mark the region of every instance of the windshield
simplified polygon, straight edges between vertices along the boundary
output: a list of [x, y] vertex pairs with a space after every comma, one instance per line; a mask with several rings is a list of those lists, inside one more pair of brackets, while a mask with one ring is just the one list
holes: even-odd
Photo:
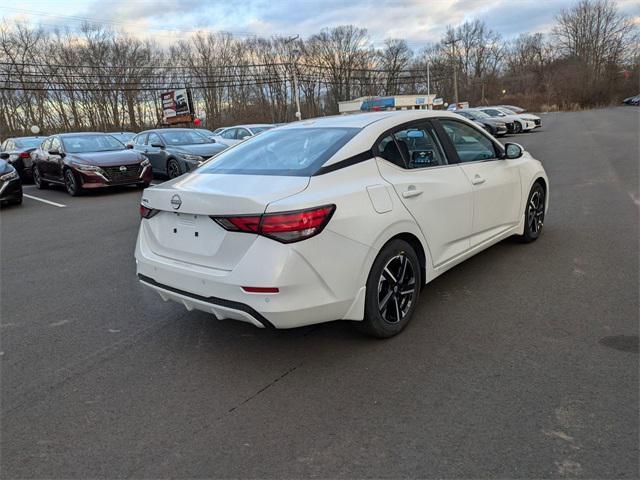
[[223, 152], [197, 170], [198, 173], [215, 173], [261, 175], [303, 176], [309, 176], [316, 172], [322, 165], [354, 136], [361, 129], [353, 128], [295, 128], [289, 129], [268, 131], [264, 133]]
[[474, 118], [490, 118], [490, 116], [485, 113], [481, 111], [468, 112], [473, 114], [471, 115], [474, 115]]
[[122, 150], [126, 148], [122, 143], [112, 136], [104, 134], [100, 135], [96, 134], [97, 135], [88, 135], [66, 136], [62, 139], [65, 151], [69, 153], [74, 153], [97, 152]]
[[39, 146], [42, 141], [42, 138], [21, 138], [13, 140], [17, 148], [34, 148], [38, 146]]
[[134, 133], [130, 133], [124, 132], [122, 133], [111, 133], [110, 135], [117, 139], [118, 140], [124, 143], [128, 141], [134, 137], [135, 135]]
[[194, 130], [178, 130], [174, 131], [162, 132], [161, 135], [164, 141], [167, 146], [173, 146], [212, 143], [212, 140], [207, 136]]
[[256, 135], [269, 129], [273, 128], [273, 126], [261, 126], [259, 127], [251, 127], [250, 130], [254, 133], [252, 134]]

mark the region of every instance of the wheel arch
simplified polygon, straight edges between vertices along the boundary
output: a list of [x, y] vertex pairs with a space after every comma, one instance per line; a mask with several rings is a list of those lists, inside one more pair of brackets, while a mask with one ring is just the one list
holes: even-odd
[[430, 280], [429, 272], [433, 272], [431, 256], [427, 241], [421, 231], [416, 224], [407, 221], [403, 221], [392, 225], [379, 236], [372, 246], [372, 255], [367, 264], [366, 276], [368, 276], [372, 265], [375, 260], [384, 247], [390, 242], [396, 239], [402, 239], [411, 245], [414, 249], [419, 258], [421, 266], [422, 280], [423, 284]]

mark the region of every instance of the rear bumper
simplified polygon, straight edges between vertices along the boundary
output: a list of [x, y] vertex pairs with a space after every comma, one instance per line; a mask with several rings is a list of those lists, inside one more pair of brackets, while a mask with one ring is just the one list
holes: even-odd
[[[321, 235], [297, 244], [286, 245], [258, 236], [237, 265], [231, 270], [223, 270], [185, 262], [156, 254], [152, 251], [143, 220], [136, 247], [137, 274], [143, 285], [154, 290], [165, 300], [171, 300], [183, 304], [189, 311], [194, 309], [212, 313], [219, 319], [232, 319], [247, 322], [259, 327], [292, 328], [341, 319], [361, 319], [352, 307], [363, 300], [363, 287], [355, 274], [355, 266], [362, 266], [370, 249], [326, 230]], [[278, 287], [278, 293], [248, 293], [243, 287]], [[319, 251], [340, 253], [319, 255]]]
[[151, 278], [144, 275], [138, 274], [138, 278], [142, 284], [158, 292], [163, 300], [171, 300], [182, 304], [190, 311], [195, 309], [208, 312], [213, 314], [218, 318], [228, 318], [248, 322], [260, 328], [275, 328], [273, 324], [258, 312], [248, 305], [239, 302], [231, 301], [214, 297], [206, 297], [161, 284]]

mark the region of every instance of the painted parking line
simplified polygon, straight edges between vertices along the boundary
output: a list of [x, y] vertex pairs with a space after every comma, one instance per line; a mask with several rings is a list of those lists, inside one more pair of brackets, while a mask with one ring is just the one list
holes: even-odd
[[26, 194], [22, 193], [24, 197], [28, 198], [58, 207], [63, 208], [67, 207], [66, 206], [66, 205], [54, 202], [44, 199]]

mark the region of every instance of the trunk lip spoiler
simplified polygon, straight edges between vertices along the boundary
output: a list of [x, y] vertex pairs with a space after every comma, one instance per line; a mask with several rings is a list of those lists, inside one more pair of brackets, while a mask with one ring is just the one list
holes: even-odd
[[240, 302], [214, 297], [207, 297], [182, 290], [166, 285], [162, 284], [147, 276], [142, 274], [138, 274], [138, 278], [142, 282], [158, 288], [182, 295], [196, 300], [212, 304], [213, 305], [229, 308], [241, 311], [250, 315], [266, 328], [275, 330], [275, 326], [266, 318], [250, 306]]

